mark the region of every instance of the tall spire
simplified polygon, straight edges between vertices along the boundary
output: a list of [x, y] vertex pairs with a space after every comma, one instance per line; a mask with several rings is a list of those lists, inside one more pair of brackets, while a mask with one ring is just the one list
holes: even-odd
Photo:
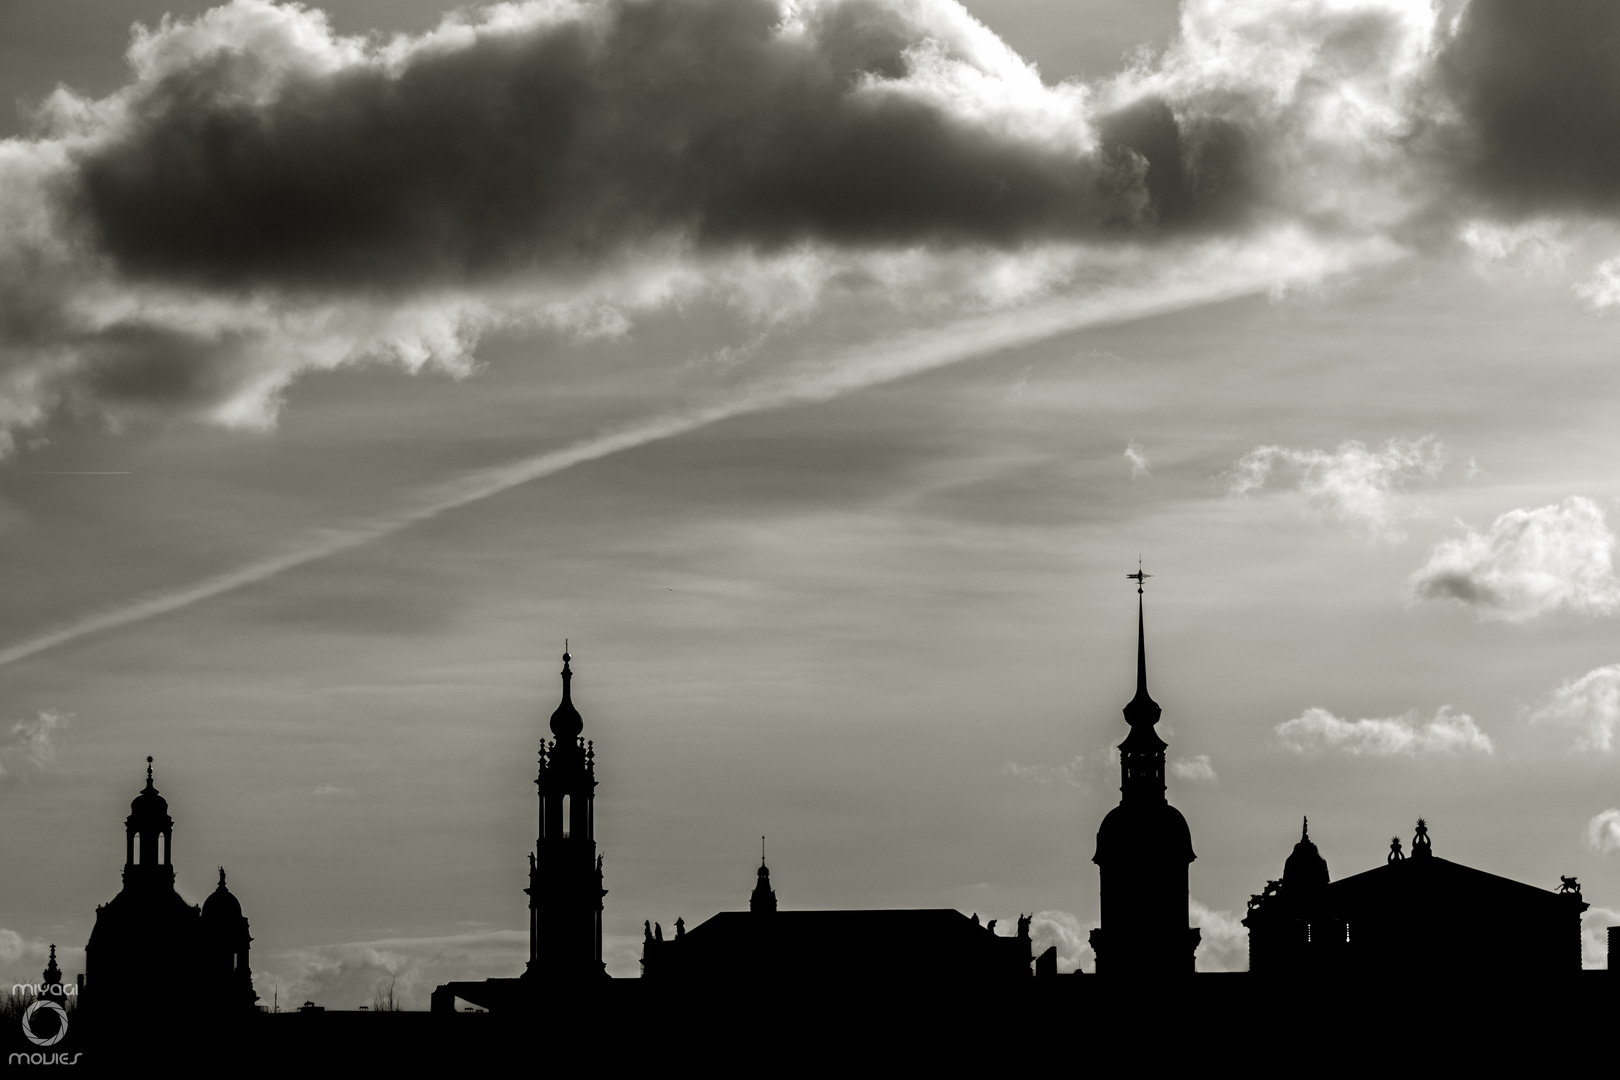
[[1162, 710], [1149, 694], [1147, 687], [1145, 651], [1145, 628], [1143, 592], [1143, 583], [1151, 576], [1142, 571], [1139, 563], [1139, 571], [1127, 575], [1128, 579], [1136, 581], [1139, 600], [1137, 679], [1135, 696], [1124, 710], [1125, 718], [1133, 729], [1143, 725], [1151, 727], [1157, 723]]

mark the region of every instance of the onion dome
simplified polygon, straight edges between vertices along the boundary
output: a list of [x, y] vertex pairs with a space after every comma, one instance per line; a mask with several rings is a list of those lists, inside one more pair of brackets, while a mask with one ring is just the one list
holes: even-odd
[[205, 901], [202, 907], [202, 915], [204, 919], [212, 921], [220, 919], [239, 919], [243, 916], [240, 903], [227, 888], [224, 867], [219, 867], [219, 881], [216, 889]]
[[550, 729], [559, 742], [565, 745], [572, 745], [574, 739], [578, 737], [583, 728], [582, 718], [572, 702], [570, 686], [572, 675], [569, 663], [571, 658], [565, 647], [563, 656], [564, 666], [561, 673], [563, 685], [561, 702], [550, 718]]

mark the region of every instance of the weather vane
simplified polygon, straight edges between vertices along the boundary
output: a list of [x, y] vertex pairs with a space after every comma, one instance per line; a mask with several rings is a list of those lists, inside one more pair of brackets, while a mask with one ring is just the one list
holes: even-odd
[[1138, 592], [1140, 595], [1143, 591], [1142, 586], [1146, 579], [1153, 576], [1145, 573], [1141, 568], [1141, 562], [1139, 558], [1139, 567], [1138, 572], [1127, 574], [1127, 579], [1136, 581], [1138, 585]]

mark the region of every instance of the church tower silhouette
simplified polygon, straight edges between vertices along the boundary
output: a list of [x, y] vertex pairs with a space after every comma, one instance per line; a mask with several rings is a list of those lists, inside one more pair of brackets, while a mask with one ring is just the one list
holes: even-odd
[[1140, 571], [1128, 576], [1137, 582], [1139, 602], [1136, 696], [1122, 710], [1131, 730], [1119, 747], [1122, 777], [1120, 804], [1105, 817], [1098, 832], [1094, 861], [1100, 868], [1101, 926], [1090, 934], [1098, 974], [1150, 977], [1193, 973], [1200, 931], [1189, 926], [1188, 866], [1195, 859], [1188, 826], [1182, 814], [1167, 802], [1165, 794], [1165, 744], [1154, 731], [1162, 710], [1147, 692], [1142, 584], [1148, 576]]
[[530, 857], [530, 958], [523, 978], [534, 982], [561, 986], [607, 977], [602, 957], [602, 915], [603, 911], [602, 862], [594, 842], [594, 746], [580, 737], [584, 722], [571, 700], [571, 658], [565, 647], [561, 676], [563, 685], [561, 702], [550, 718], [551, 742], [541, 739], [538, 776], [539, 828], [535, 854]]

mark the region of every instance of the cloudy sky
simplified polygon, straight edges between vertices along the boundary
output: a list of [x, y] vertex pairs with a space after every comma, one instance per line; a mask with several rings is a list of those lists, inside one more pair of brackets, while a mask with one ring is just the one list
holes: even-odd
[[1244, 966], [1244, 900], [1278, 874], [1306, 813], [1335, 877], [1368, 868], [1424, 814], [1439, 855], [1546, 887], [1578, 874], [1589, 902], [1587, 963], [1620, 910], [1620, 582], [1614, 571], [1620, 388], [1620, 9], [1598, 3], [1384, 0], [556, 0], [442, 11], [436, 3], [0, 0], [0, 798], [0, 983], [34, 977], [52, 940], [77, 972], [97, 905], [117, 893], [124, 818], [150, 753], [175, 820], [179, 890], [201, 901], [222, 863], [252, 922], [260, 994], [353, 1008], [386, 976], [420, 1007], [435, 983], [521, 970], [536, 742], [556, 701], [563, 637], [573, 644], [576, 697], [598, 751], [609, 971], [636, 975], [642, 920], [694, 922], [746, 902], [761, 833], [786, 907], [953, 907], [1004, 921], [1026, 912], [1072, 970], [1098, 913], [1094, 829], [1116, 798], [1120, 709], [1131, 694], [1135, 560], [1147, 567], [1150, 677], [1173, 760], [1170, 795], [1193, 825], [1192, 899], [1207, 971]]

